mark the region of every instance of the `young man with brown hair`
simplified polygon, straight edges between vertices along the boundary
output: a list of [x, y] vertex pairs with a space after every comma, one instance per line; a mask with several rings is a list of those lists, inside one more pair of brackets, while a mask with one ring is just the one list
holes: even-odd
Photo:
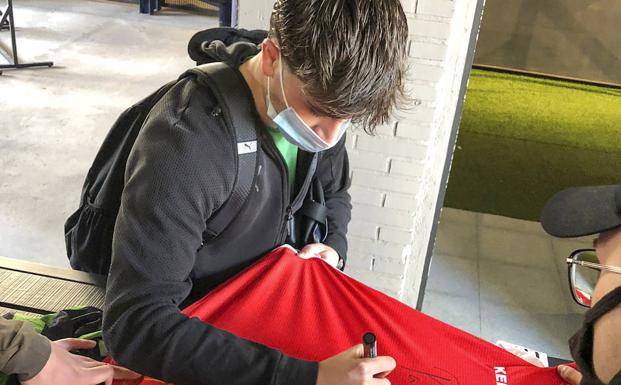
[[[392, 111], [404, 97], [404, 81], [407, 58], [407, 21], [399, 0], [278, 0], [274, 6], [269, 37], [259, 46], [240, 42], [229, 46], [214, 40], [205, 53], [239, 70], [242, 91], [251, 104], [259, 140], [259, 168], [254, 187], [239, 215], [216, 237], [204, 243], [205, 224], [229, 196], [235, 177], [229, 170], [236, 160], [228, 144], [235, 140], [221, 126], [215, 95], [190, 77], [176, 84], [153, 108], [138, 137], [127, 162], [124, 190], [114, 232], [104, 320], [104, 339], [115, 360], [128, 368], [178, 385], [211, 384], [242, 385], [327, 385], [390, 384], [385, 377], [396, 365], [391, 357], [363, 359], [361, 344], [319, 363], [299, 360], [182, 315], [178, 309], [190, 299], [198, 298], [281, 244], [287, 239], [287, 220], [299, 207], [314, 174], [322, 182], [328, 214], [328, 234], [323, 242], [305, 246], [300, 254], [317, 254], [329, 264], [343, 268], [347, 253], [346, 232], [350, 217], [349, 172], [344, 133], [351, 122], [368, 130], [388, 120]], [[283, 325], [291, 330], [292, 338], [301, 331], [294, 325]]]

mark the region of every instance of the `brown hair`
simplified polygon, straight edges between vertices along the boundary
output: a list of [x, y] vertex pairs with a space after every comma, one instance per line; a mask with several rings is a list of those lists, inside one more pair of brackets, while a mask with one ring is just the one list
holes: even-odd
[[276, 0], [270, 22], [270, 34], [278, 40], [284, 60], [292, 71], [304, 84], [303, 91], [316, 115], [338, 118], [352, 118], [353, 122], [362, 125], [367, 133], [373, 133], [375, 126], [386, 123], [390, 120], [393, 110], [406, 101], [404, 86], [407, 63], [407, 43], [408, 33], [407, 20], [399, 0]]

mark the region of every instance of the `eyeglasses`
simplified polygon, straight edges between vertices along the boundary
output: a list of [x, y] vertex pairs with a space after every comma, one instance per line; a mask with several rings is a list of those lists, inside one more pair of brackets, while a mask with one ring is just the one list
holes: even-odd
[[595, 249], [581, 249], [573, 251], [566, 261], [568, 265], [568, 274], [571, 294], [574, 300], [581, 306], [590, 307], [592, 303], [592, 294], [600, 275], [601, 271], [608, 271], [621, 274], [621, 267], [609, 266], [600, 264]]

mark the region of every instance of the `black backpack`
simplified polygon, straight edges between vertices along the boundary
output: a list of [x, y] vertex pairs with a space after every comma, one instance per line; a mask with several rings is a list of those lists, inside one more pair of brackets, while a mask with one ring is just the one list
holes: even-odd
[[[231, 194], [220, 209], [208, 220], [202, 242], [206, 242], [218, 236], [239, 213], [253, 186], [258, 163], [259, 145], [248, 99], [242, 93], [243, 87], [238, 86], [241, 79], [237, 71], [222, 63], [212, 63], [199, 66], [187, 71], [177, 80], [168, 83], [146, 98], [123, 112], [112, 127], [99, 150], [84, 182], [79, 207], [66, 221], [64, 226], [67, 255], [73, 269], [107, 275], [111, 260], [112, 237], [124, 186], [124, 177], [127, 160], [140, 129], [154, 105], [180, 80], [188, 76], [196, 76], [199, 81], [210, 87], [217, 99], [227, 127], [235, 136], [237, 143], [237, 178]], [[288, 225], [288, 243], [301, 249], [304, 245], [323, 241], [327, 234], [327, 210], [320, 180], [315, 176], [302, 206], [290, 219]]]
[[250, 102], [239, 85], [242, 79], [238, 72], [224, 63], [212, 63], [199, 66], [187, 71], [177, 80], [168, 83], [146, 98], [123, 112], [111, 128], [98, 152], [85, 180], [81, 194], [80, 207], [67, 219], [64, 226], [66, 247], [71, 266], [75, 269], [98, 274], [107, 274], [110, 267], [112, 238], [124, 186], [124, 177], [127, 160], [137, 136], [152, 107], [180, 80], [190, 76], [195, 76], [199, 82], [209, 87], [216, 97], [227, 128], [233, 133], [237, 143], [237, 178], [231, 194], [224, 204], [207, 223], [204, 239], [212, 239], [222, 232], [240, 210], [250, 192], [256, 174], [258, 151], [257, 135], [252, 117]]

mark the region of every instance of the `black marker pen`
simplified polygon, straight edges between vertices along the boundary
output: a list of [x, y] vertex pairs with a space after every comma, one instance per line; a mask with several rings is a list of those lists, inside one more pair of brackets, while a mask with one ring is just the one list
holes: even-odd
[[368, 332], [363, 335], [364, 357], [367, 358], [376, 358], [377, 356], [377, 341], [376, 337], [373, 333], [369, 332]]

